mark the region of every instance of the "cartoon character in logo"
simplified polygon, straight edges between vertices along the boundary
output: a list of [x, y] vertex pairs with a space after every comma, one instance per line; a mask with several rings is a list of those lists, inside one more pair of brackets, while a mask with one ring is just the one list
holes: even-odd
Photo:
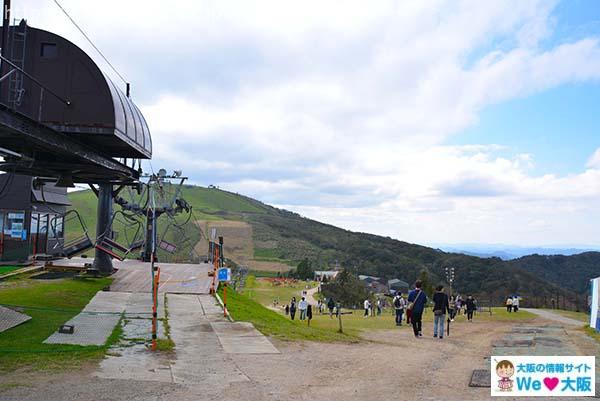
[[507, 392], [512, 391], [513, 385], [513, 380], [509, 378], [512, 377], [514, 373], [514, 365], [509, 360], [503, 360], [497, 363], [496, 370], [497, 376], [501, 378], [498, 382], [498, 387], [501, 391], [505, 391]]

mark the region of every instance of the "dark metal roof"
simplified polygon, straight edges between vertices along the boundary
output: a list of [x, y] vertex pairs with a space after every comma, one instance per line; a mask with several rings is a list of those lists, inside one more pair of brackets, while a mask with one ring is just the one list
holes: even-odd
[[88, 55], [70, 41], [53, 33], [22, 24], [10, 27], [9, 33], [11, 42], [10, 56], [12, 62], [21, 68], [47, 88], [43, 93], [39, 84], [17, 72], [6, 81], [12, 80], [8, 85], [4, 84], [0, 93], [0, 101], [13, 110], [69, 136], [73, 140], [93, 148], [99, 153], [109, 157], [134, 158], [152, 158], [152, 143], [149, 128], [140, 110], [100, 69]]

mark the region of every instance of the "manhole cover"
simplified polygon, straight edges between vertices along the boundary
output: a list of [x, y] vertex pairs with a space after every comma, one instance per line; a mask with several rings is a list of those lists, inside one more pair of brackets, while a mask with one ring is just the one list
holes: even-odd
[[490, 370], [480, 369], [478, 370], [473, 370], [473, 371], [469, 385], [471, 387], [485, 387], [490, 388]]

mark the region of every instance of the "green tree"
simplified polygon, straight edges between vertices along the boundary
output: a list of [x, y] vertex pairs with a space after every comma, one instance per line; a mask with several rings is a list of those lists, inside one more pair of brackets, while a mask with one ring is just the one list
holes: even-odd
[[314, 269], [312, 268], [312, 264], [310, 260], [307, 259], [309, 258], [304, 258], [298, 265], [294, 273], [295, 277], [302, 280], [311, 279], [314, 277]]
[[369, 294], [362, 282], [348, 270], [344, 269], [339, 273], [335, 279], [326, 284], [322, 284], [322, 293], [325, 298], [333, 297], [336, 302], [340, 302], [341, 305], [345, 307], [351, 307], [360, 306], [365, 299], [369, 297]]
[[428, 296], [432, 296], [433, 292], [433, 286], [429, 277], [429, 273], [427, 269], [423, 269], [419, 274], [418, 278], [421, 282], [422, 284], [422, 288]]

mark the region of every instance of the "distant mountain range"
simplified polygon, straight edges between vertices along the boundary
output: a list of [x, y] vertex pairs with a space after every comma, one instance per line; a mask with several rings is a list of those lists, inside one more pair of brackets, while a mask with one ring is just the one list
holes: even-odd
[[503, 260], [508, 260], [515, 259], [530, 255], [559, 255], [568, 256], [580, 254], [588, 252], [600, 251], [600, 247], [594, 247], [592, 246], [586, 247], [524, 247], [507, 245], [479, 244], [453, 244], [447, 245], [443, 244], [433, 246], [447, 252], [462, 253], [468, 255], [486, 258], [491, 257], [497, 257]]

